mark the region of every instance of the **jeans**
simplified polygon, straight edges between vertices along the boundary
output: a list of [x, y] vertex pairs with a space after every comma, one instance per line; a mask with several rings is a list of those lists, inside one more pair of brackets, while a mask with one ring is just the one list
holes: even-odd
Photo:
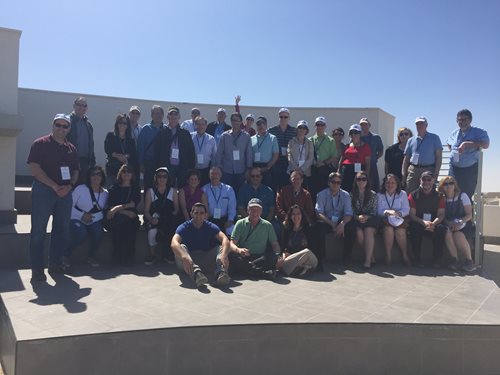
[[30, 248], [30, 257], [32, 269], [39, 270], [44, 268], [44, 244], [49, 217], [52, 215], [53, 219], [52, 224], [51, 238], [49, 250], [49, 265], [60, 265], [63, 251], [66, 247], [69, 236], [69, 225], [72, 203], [72, 196], [70, 192], [64, 197], [60, 198], [51, 188], [35, 180], [32, 187], [32, 202], [31, 225]]
[[456, 180], [462, 192], [465, 192], [469, 197], [472, 200], [476, 187], [478, 178], [478, 165], [477, 163], [469, 167], [462, 168], [454, 166], [450, 164], [449, 169], [449, 175], [455, 177]]
[[89, 247], [88, 258], [95, 258], [97, 249], [102, 239], [103, 235], [103, 231], [102, 220], [96, 222], [89, 225], [85, 225], [84, 223], [79, 220], [72, 219], [70, 223], [70, 235], [71, 233], [70, 243], [66, 250], [64, 256], [69, 257], [72, 251], [82, 243], [83, 243], [88, 234], [90, 239], [89, 243]]

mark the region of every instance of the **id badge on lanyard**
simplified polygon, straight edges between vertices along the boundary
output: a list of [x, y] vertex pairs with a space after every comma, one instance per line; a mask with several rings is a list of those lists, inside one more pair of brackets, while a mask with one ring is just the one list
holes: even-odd
[[69, 166], [62, 166], [60, 167], [61, 177], [62, 181], [69, 181], [71, 178]]

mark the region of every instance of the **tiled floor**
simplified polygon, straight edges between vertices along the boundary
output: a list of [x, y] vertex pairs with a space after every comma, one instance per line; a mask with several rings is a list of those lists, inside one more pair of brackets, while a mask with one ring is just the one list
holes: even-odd
[[225, 325], [251, 323], [309, 322], [384, 322], [472, 324], [500, 324], [500, 289], [486, 274], [458, 275], [442, 270], [375, 267], [371, 273], [364, 273], [360, 270], [344, 270], [336, 266], [327, 267], [329, 272], [315, 274], [311, 280], [277, 278], [277, 282], [246, 280], [234, 280], [228, 289], [221, 290], [211, 286], [201, 291], [194, 288], [189, 279], [177, 276], [172, 265], [159, 265], [154, 267], [138, 266], [130, 270], [104, 266], [100, 268], [82, 267], [74, 277], [61, 276], [33, 289], [29, 281], [30, 271], [0, 271], [0, 293], [9, 313], [18, 340], [105, 332], [181, 326]]

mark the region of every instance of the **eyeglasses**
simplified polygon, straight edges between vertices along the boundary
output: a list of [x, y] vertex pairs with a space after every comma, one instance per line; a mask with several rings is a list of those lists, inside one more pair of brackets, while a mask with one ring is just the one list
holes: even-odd
[[409, 136], [409, 132], [402, 132], [398, 135], [401, 136]]
[[139, 115], [140, 115], [140, 112], [136, 111], [133, 111], [128, 114]]
[[89, 105], [86, 104], [76, 103], [74, 104], [78, 107], [83, 107], [85, 108]]
[[353, 131], [349, 133], [350, 136], [355, 135], [359, 135], [362, 133], [357, 131]]
[[335, 185], [341, 185], [342, 181], [336, 180], [330, 180], [329, 183]]
[[442, 185], [445, 186], [454, 186], [455, 184], [455, 182], [451, 181], [447, 182], [446, 182]]
[[326, 124], [322, 123], [317, 123], [314, 125], [319, 126], [326, 126]]
[[159, 174], [161, 175], [157, 175], [157, 179], [167, 179], [168, 177], [168, 176], [164, 174]]
[[70, 127], [70, 125], [66, 124], [62, 124], [56, 123], [53, 125], [57, 128], [69, 129]]
[[360, 177], [356, 178], [356, 181], [362, 181], [366, 182], [367, 180], [367, 178], [365, 177]]
[[433, 181], [431, 180], [433, 179], [428, 177], [426, 178], [422, 178], [422, 181], [427, 182]]
[[250, 175], [251, 178], [259, 178], [263, 176], [259, 174], [257, 175], [253, 174], [255, 175]]
[[342, 133], [333, 133], [334, 138], [336, 136], [342, 136], [343, 138], [344, 134]]
[[279, 116], [280, 119], [287, 119], [290, 117], [288, 116]]

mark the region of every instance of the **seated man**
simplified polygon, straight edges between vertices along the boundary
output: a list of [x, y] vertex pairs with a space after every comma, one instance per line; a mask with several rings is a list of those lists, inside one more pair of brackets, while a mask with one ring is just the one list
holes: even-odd
[[315, 209], [318, 217], [317, 238], [319, 242], [316, 248], [319, 263], [318, 270], [322, 270], [322, 262], [325, 256], [325, 238], [327, 233], [332, 232], [338, 237], [344, 237], [344, 243], [343, 260], [345, 264], [349, 263], [354, 243], [355, 228], [351, 223], [353, 214], [351, 199], [349, 193], [341, 189], [342, 179], [342, 175], [337, 172], [331, 172], [328, 177], [328, 183], [329, 187], [318, 193]]
[[218, 226], [220, 230], [229, 235], [231, 233], [234, 226], [234, 220], [236, 216], [236, 199], [234, 191], [232, 187], [221, 182], [222, 173], [219, 167], [212, 167], [209, 172], [210, 183], [206, 184], [203, 188], [208, 200], [208, 206], [209, 220]]
[[262, 184], [263, 175], [260, 167], [252, 167], [250, 171], [250, 182], [245, 184], [241, 187], [237, 197], [238, 213], [242, 218], [248, 216], [246, 208], [249, 201], [253, 198], [257, 198], [261, 200], [263, 210], [262, 215], [267, 221], [272, 222], [274, 219], [274, 204], [275, 202], [274, 193], [270, 187]]
[[[211, 261], [216, 260], [215, 283], [218, 286], [225, 286], [229, 283], [230, 279], [226, 271], [227, 263], [227, 256], [224, 260], [221, 255], [228, 253], [229, 243], [228, 238], [221, 232], [217, 226], [206, 220], [207, 212], [206, 206], [202, 203], [195, 203], [191, 210], [192, 219], [185, 222], [178, 227], [175, 234], [172, 239], [171, 246], [174, 253], [177, 267], [193, 279], [198, 288], [207, 283], [208, 279], [202, 272], [200, 265], [206, 266]], [[214, 239], [222, 244], [211, 248], [210, 244]]]
[[293, 171], [290, 176], [291, 185], [284, 186], [277, 195], [276, 200], [276, 214], [281, 224], [284, 222], [288, 211], [293, 205], [298, 205], [303, 209], [306, 216], [307, 221], [311, 226], [314, 222], [315, 216], [314, 208], [311, 195], [307, 190], [302, 187], [303, 177], [299, 171]]
[[421, 174], [420, 181], [420, 187], [409, 195], [410, 213], [410, 221], [409, 226], [410, 240], [413, 250], [417, 266], [424, 267], [421, 258], [421, 251], [422, 235], [427, 234], [432, 235], [433, 247], [433, 265], [437, 268], [440, 264], [444, 247], [447, 228], [443, 223], [445, 216], [445, 198], [441, 196], [434, 187], [434, 177], [431, 171], [425, 171]]
[[[259, 278], [263, 278], [274, 280], [276, 273], [276, 269], [281, 266], [280, 247], [274, 230], [271, 223], [261, 218], [262, 210], [262, 202], [256, 198], [252, 198], [247, 205], [248, 217], [238, 220], [233, 231], [229, 250], [232, 252], [228, 253], [223, 251], [223, 260], [229, 254], [229, 271], [233, 274], [244, 274]], [[270, 244], [272, 251], [267, 248]]]

